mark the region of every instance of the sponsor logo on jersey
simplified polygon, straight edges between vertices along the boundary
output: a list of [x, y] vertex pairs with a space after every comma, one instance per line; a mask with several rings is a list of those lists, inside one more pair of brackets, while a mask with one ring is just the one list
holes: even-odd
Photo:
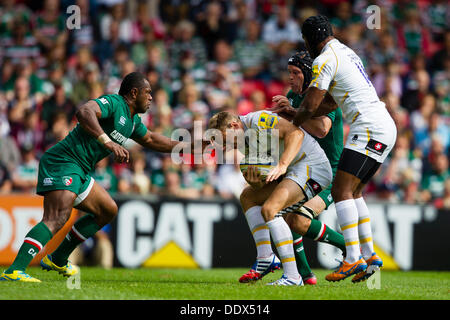
[[386, 148], [387, 146], [387, 145], [373, 139], [370, 139], [365, 148], [365, 149], [375, 153], [376, 154], [381, 156]]
[[318, 183], [314, 180], [310, 178], [311, 179], [308, 179], [307, 183], [306, 183], [314, 195], [316, 195], [322, 191], [322, 189], [319, 183]]
[[99, 101], [103, 104], [109, 104], [109, 101], [105, 98], [100, 98]]
[[277, 116], [273, 116], [264, 112], [262, 113], [261, 114], [258, 122], [258, 126], [265, 129], [272, 129], [276, 125], [278, 121]]
[[120, 116], [119, 123], [120, 125], [124, 126], [126, 121], [126, 118], [122, 116]]
[[72, 184], [73, 180], [72, 177], [68, 176], [64, 176], [62, 179], [64, 185], [68, 186]]
[[43, 180], [43, 185], [46, 186], [53, 185], [53, 178], [49, 177], [45, 178]]
[[126, 141], [128, 139], [116, 130], [114, 130], [111, 134], [111, 136], [115, 141], [121, 145], [123, 145]]

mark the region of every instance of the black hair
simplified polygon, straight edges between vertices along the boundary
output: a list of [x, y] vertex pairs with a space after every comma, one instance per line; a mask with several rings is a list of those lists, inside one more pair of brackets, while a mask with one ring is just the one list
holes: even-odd
[[140, 88], [144, 87], [146, 78], [142, 73], [138, 72], [133, 72], [128, 74], [127, 74], [122, 81], [119, 91], [119, 95], [124, 96], [128, 94], [134, 88]]
[[328, 37], [333, 35], [332, 27], [327, 17], [323, 15], [318, 15], [316, 16], [312, 16], [306, 19], [303, 24], [301, 30], [302, 33], [312, 48], [312, 49], [316, 49], [317, 45]]
[[300, 68], [303, 74], [304, 80], [302, 90], [303, 93], [309, 85], [312, 79], [312, 68], [313, 60], [307, 51], [302, 51], [294, 54], [288, 61], [288, 65], [292, 65], [297, 67]]

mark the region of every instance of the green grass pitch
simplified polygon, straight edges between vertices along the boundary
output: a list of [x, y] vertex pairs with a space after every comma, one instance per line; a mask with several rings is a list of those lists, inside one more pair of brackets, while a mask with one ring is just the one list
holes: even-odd
[[366, 282], [353, 284], [350, 279], [335, 283], [329, 283], [324, 278], [329, 270], [314, 270], [318, 279], [318, 284], [314, 286], [294, 287], [279, 287], [265, 286], [266, 283], [277, 279], [282, 275], [282, 271], [278, 271], [253, 284], [240, 284], [237, 279], [248, 269], [211, 269], [207, 270], [189, 269], [124, 269], [116, 268], [109, 270], [90, 267], [82, 267], [79, 280], [80, 288], [76, 290], [76, 281], [71, 282], [73, 289], [68, 289], [67, 280], [55, 272], [46, 272], [36, 267], [26, 269], [28, 273], [43, 282], [36, 283], [0, 282], [0, 300], [48, 300], [129, 300], [252, 300], [417, 300], [450, 300], [450, 272], [408, 272], [380, 271], [379, 282], [373, 284], [374, 288], [369, 289]]

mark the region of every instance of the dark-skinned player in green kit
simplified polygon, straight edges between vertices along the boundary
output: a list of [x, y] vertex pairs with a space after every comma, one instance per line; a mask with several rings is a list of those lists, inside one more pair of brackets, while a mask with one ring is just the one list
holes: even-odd
[[[300, 274], [303, 276], [311, 272], [303, 250], [302, 235], [303, 235], [316, 241], [331, 242], [342, 250], [345, 256], [345, 242], [343, 236], [332, 230], [315, 218], [323, 211], [326, 210], [333, 201], [331, 194], [332, 183], [329, 187], [322, 191], [312, 199], [307, 202], [302, 206], [293, 206], [285, 210], [288, 212], [296, 212], [301, 214], [291, 214], [286, 217], [289, 225], [294, 224], [304, 232], [300, 235], [294, 233], [294, 246], [297, 257], [297, 262]], [[272, 111], [279, 113], [290, 120], [292, 119], [303, 100], [312, 77], [312, 64], [313, 60], [305, 50], [289, 58], [288, 65], [289, 79], [291, 88], [286, 97], [280, 95], [272, 97], [275, 105]], [[316, 139], [326, 154], [332, 168], [334, 178], [344, 145], [343, 132], [343, 119], [342, 112], [339, 108], [325, 115], [313, 118], [301, 126]], [[331, 96], [326, 96], [327, 103], [334, 104]], [[309, 277], [309, 284], [315, 284], [314, 278]]]
[[37, 193], [44, 197], [44, 211], [42, 220], [28, 232], [12, 265], [0, 275], [1, 281], [41, 282], [24, 272], [33, 258], [64, 225], [68, 219], [73, 207], [89, 213], [76, 221], [74, 225], [58, 248], [50, 255], [45, 256], [41, 261], [42, 269], [56, 271], [64, 276], [73, 276], [79, 269], [68, 261], [69, 254], [81, 243], [92, 236], [105, 225], [112, 221], [117, 214], [118, 207], [107, 191], [100, 186], [89, 174], [97, 162], [113, 153], [118, 163], [129, 162], [129, 152], [123, 146], [129, 137], [144, 147], [161, 152], [171, 152], [174, 147], [181, 143], [187, 146], [188, 142], [174, 141], [160, 134], [150, 132], [141, 121], [139, 114], [144, 113], [149, 109], [152, 100], [151, 87], [145, 76], [137, 72], [133, 72], [124, 77], [118, 94], [105, 95], [90, 101], [79, 107], [76, 114], [79, 123], [64, 139], [45, 152], [40, 161], [38, 178]]

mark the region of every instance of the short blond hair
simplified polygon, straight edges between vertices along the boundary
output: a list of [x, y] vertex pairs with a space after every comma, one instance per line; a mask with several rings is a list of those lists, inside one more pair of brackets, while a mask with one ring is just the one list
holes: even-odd
[[210, 118], [208, 125], [209, 130], [210, 129], [217, 129], [221, 131], [224, 131], [228, 126], [228, 125], [234, 121], [238, 121], [239, 120], [238, 116], [226, 111], [221, 111]]

